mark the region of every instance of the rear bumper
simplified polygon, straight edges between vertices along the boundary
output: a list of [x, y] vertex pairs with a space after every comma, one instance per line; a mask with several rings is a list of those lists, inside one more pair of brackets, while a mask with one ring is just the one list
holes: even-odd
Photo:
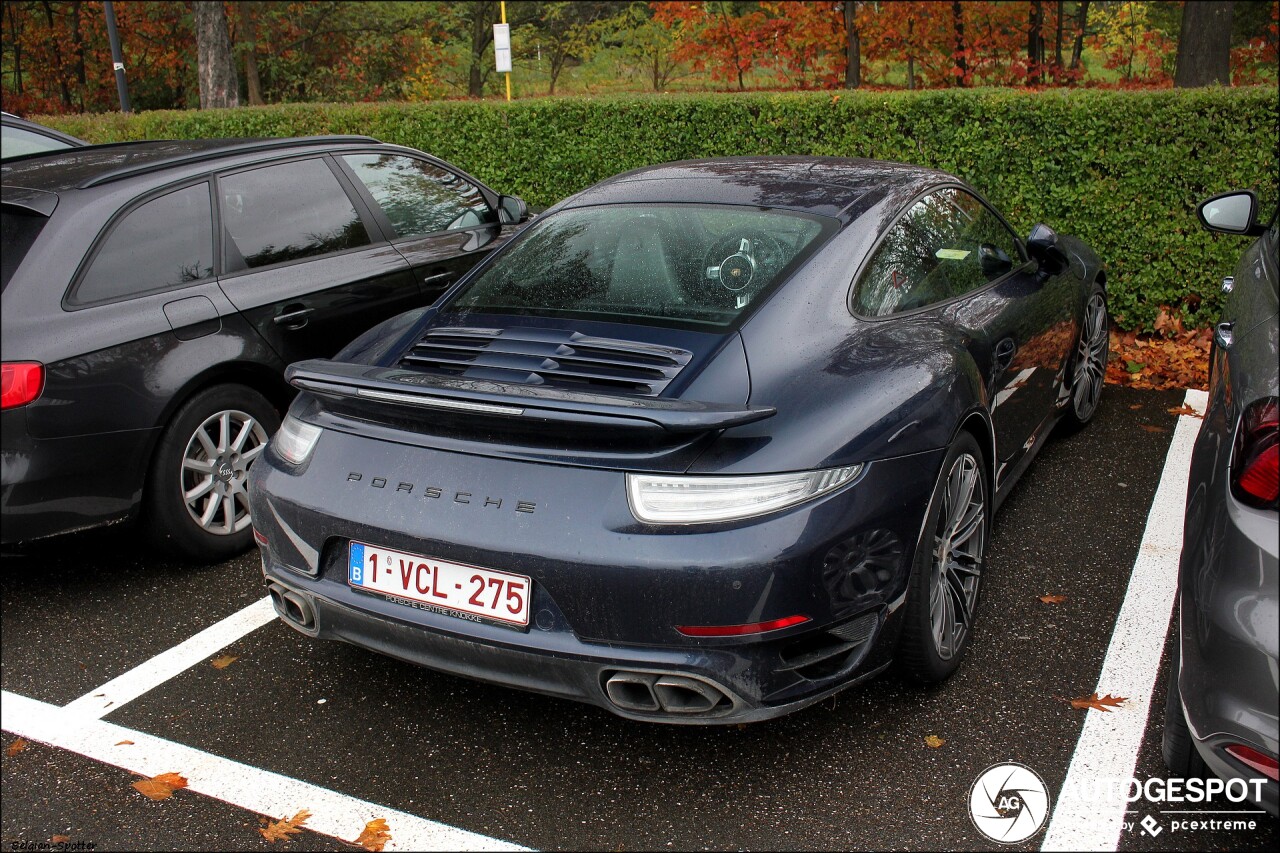
[[25, 410], [17, 409], [3, 413], [3, 448], [0, 452], [0, 537], [4, 544], [32, 540], [125, 519], [136, 510], [141, 500], [145, 453], [155, 433], [151, 430], [137, 430], [45, 440], [31, 438], [26, 428]]
[[[267, 454], [251, 468], [251, 497], [255, 526], [268, 543], [262, 548], [265, 578], [304, 602], [315, 620], [286, 619], [291, 625], [320, 638], [338, 639], [442, 671], [600, 705], [628, 717], [676, 722], [738, 722], [776, 717], [820, 699], [876, 671], [889, 662], [916, 542], [941, 452], [872, 463], [852, 485], [803, 506], [750, 522], [681, 528], [640, 525], [627, 508], [623, 472], [467, 456], [325, 431], [301, 476]], [[525, 574], [533, 581], [528, 631], [431, 612], [347, 585], [347, 554], [352, 539], [444, 560]], [[618, 704], [619, 692], [641, 699], [656, 689], [644, 675], [677, 676], [712, 685], [725, 700], [701, 714]], [[767, 621], [797, 614], [809, 617], [804, 624], [741, 638], [691, 638], [677, 632], [676, 625], [735, 625]], [[635, 689], [607, 684], [622, 671]]]

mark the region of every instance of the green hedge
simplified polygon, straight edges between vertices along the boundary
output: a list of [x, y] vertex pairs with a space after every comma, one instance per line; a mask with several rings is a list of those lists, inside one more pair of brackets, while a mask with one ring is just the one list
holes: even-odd
[[927, 165], [956, 173], [984, 192], [1025, 236], [1038, 220], [1090, 242], [1107, 264], [1113, 314], [1123, 328], [1150, 330], [1161, 304], [1180, 310], [1188, 327], [1211, 323], [1219, 305], [1218, 283], [1245, 245], [1242, 239], [1210, 236], [1197, 225], [1193, 207], [1208, 194], [1250, 186], [1259, 189], [1267, 216], [1276, 207], [1278, 102], [1273, 88], [1256, 88], [1145, 91], [1053, 90], [1038, 93], [1004, 89], [895, 92], [704, 94], [470, 102], [298, 104], [225, 110], [47, 117], [39, 120], [96, 143], [132, 139], [363, 133], [429, 151], [467, 169], [496, 188], [544, 206], [615, 173], [643, 165], [688, 158], [741, 154], [795, 154], [873, 157]]

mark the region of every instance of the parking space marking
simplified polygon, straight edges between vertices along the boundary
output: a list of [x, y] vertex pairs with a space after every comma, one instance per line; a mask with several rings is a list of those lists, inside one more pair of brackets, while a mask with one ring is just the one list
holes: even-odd
[[513, 851], [527, 848], [399, 811], [121, 726], [3, 690], [0, 694], [0, 728], [29, 740], [41, 742], [148, 777], [174, 771], [187, 779], [189, 791], [212, 797], [250, 811], [278, 819], [306, 809], [312, 812], [304, 828], [345, 841], [356, 838], [370, 820], [381, 818], [387, 821], [391, 838], [385, 850], [436, 850]]
[[[1113, 786], [1111, 800], [1104, 800], [1105, 780], [1130, 780], [1135, 768], [1150, 712], [1150, 701], [1167, 636], [1176, 590], [1191, 453], [1202, 420], [1183, 414], [1178, 420], [1127, 589], [1097, 685], [1097, 693], [1128, 697], [1124, 706], [1110, 713], [1088, 712], [1041, 849], [1045, 851], [1083, 850], [1116, 851], [1128, 804], [1126, 800], [1127, 786]], [[1184, 402], [1203, 416], [1208, 401], [1206, 392], [1188, 390]]]
[[83, 716], [100, 718], [210, 657], [216, 652], [275, 619], [276, 615], [268, 595], [129, 671], [69, 703], [65, 709]]

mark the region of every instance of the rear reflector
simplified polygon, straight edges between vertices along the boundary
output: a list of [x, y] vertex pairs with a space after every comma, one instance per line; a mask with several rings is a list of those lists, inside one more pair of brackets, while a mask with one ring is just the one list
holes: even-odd
[[722, 637], [748, 635], [766, 632], [788, 627], [810, 621], [808, 616], [801, 615], [795, 615], [769, 621], [737, 625], [721, 626], [677, 626], [677, 631], [687, 636], [696, 637]]
[[1232, 457], [1232, 485], [1236, 498], [1247, 504], [1262, 508], [1276, 508], [1280, 492], [1280, 409], [1275, 398], [1266, 398], [1250, 403], [1242, 416]]
[[269, 545], [269, 542], [266, 536], [255, 528], [253, 528], [253, 538], [258, 544], [265, 547]]
[[43, 386], [43, 365], [32, 362], [13, 362], [0, 365], [0, 409], [8, 409], [28, 404], [39, 397]]
[[1231, 744], [1226, 747], [1225, 751], [1242, 763], [1254, 770], [1261, 773], [1273, 781], [1280, 781], [1280, 774], [1277, 759], [1266, 755], [1248, 746], [1240, 744]]

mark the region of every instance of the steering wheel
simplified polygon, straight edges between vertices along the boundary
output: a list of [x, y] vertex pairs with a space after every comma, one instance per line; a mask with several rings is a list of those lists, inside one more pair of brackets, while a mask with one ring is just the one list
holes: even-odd
[[741, 293], [775, 275], [784, 265], [786, 254], [777, 239], [761, 231], [749, 231], [727, 236], [717, 240], [705, 254], [703, 264], [703, 280], [718, 285], [730, 293]]

